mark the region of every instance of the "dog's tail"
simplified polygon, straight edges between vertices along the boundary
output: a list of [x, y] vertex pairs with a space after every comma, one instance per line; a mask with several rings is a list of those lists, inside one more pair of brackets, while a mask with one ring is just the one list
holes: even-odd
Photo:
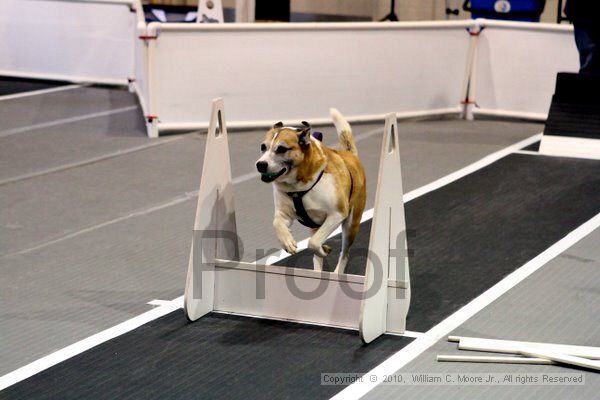
[[343, 149], [351, 152], [358, 156], [358, 153], [352, 132], [350, 125], [338, 110], [334, 108], [330, 108], [330, 114], [336, 127], [340, 143]]

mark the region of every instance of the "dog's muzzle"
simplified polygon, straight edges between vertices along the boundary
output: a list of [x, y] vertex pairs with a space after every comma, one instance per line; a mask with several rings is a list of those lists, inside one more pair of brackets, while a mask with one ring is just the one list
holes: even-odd
[[261, 180], [264, 182], [268, 183], [272, 182], [284, 174], [287, 170], [288, 169], [284, 168], [283, 169], [276, 173], [261, 172]]

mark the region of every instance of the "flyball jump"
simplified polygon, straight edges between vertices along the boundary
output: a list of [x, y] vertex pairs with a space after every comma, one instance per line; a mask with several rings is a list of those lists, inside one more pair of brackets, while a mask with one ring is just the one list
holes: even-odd
[[335, 273], [304, 268], [296, 268], [239, 261], [240, 252], [235, 219], [234, 196], [223, 100], [214, 99], [207, 139], [184, 297], [184, 311], [189, 321], [194, 321], [212, 311], [266, 318], [281, 319], [303, 323], [358, 329], [362, 340], [367, 344], [385, 333], [404, 334], [410, 299], [410, 284], [408, 260], [406, 256], [406, 233], [397, 124], [395, 114], [387, 114], [382, 146], [365, 276]]

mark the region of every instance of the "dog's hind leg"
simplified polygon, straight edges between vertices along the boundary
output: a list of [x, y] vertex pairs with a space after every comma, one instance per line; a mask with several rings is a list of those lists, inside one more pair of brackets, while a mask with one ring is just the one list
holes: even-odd
[[313, 257], [313, 266], [315, 271], [321, 271], [323, 270], [324, 258], [316, 254], [314, 254]]
[[353, 210], [348, 217], [342, 224], [342, 247], [338, 261], [334, 273], [344, 273], [349, 257], [349, 250], [355, 239], [359, 229], [362, 213], [355, 210]]
[[339, 257], [338, 262], [334, 271], [336, 273], [344, 273], [345, 267], [346, 267], [349, 255], [350, 239], [350, 224], [351, 218], [349, 217], [343, 222], [342, 227], [342, 246]]
[[[315, 253], [313, 256], [313, 266], [315, 271], [323, 271], [324, 257], [321, 256]], [[318, 229], [311, 229], [311, 236], [315, 234], [317, 230]], [[329, 246], [324, 244], [323, 247], [327, 249], [326, 250], [330, 251], [330, 247]]]

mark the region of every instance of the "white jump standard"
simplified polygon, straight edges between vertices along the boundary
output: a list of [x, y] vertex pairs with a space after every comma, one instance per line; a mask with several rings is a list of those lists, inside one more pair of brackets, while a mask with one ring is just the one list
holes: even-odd
[[398, 136], [395, 114], [389, 114], [386, 119], [365, 276], [344, 274], [239, 261], [240, 245], [236, 231], [234, 197], [223, 102], [217, 98], [213, 103], [207, 140], [184, 298], [184, 311], [189, 320], [194, 321], [212, 311], [338, 327], [358, 329], [362, 340], [367, 344], [385, 333], [403, 334], [405, 330], [410, 298], [410, 285], [408, 261], [406, 254], [406, 234]]

